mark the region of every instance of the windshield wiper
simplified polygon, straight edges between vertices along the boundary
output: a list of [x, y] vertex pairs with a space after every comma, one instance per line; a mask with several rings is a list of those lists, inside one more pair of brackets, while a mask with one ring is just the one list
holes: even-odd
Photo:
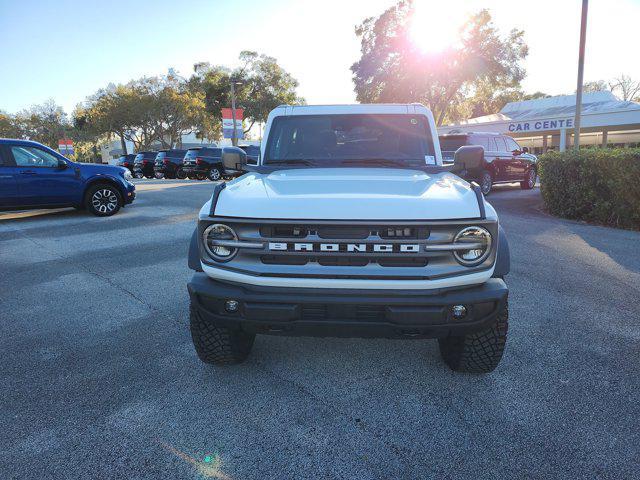
[[409, 161], [405, 160], [397, 160], [381, 158], [368, 158], [364, 159], [346, 159], [341, 162], [347, 164], [354, 164], [373, 165], [395, 167], [414, 167], [418, 165], [412, 165]]
[[274, 160], [268, 161], [264, 164], [266, 165], [279, 164], [286, 164], [286, 165], [290, 164], [311, 165], [313, 165], [313, 162], [307, 159], [282, 159], [280, 160]]

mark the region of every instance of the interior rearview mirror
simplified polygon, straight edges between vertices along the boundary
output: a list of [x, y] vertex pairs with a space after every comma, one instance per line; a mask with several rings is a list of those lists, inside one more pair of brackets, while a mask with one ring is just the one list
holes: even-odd
[[463, 146], [457, 149], [454, 155], [454, 164], [451, 171], [454, 173], [466, 172], [471, 175], [480, 173], [483, 167], [484, 149], [482, 146], [477, 146]]
[[231, 146], [229, 147], [224, 147], [222, 151], [222, 160], [225, 170], [244, 171], [247, 163], [247, 157], [246, 153], [242, 149], [238, 147]]

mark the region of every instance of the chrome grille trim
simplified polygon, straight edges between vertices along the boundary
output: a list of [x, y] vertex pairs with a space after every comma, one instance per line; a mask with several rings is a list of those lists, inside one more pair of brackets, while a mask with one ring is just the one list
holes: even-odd
[[[356, 238], [352, 235], [338, 236], [340, 229], [354, 226], [356, 222], [344, 221], [328, 221], [229, 219], [222, 216], [214, 216], [200, 221], [201, 231], [214, 222], [227, 224], [237, 233], [238, 242], [224, 245], [239, 250], [233, 260], [224, 265], [203, 257], [204, 264], [248, 275], [262, 277], [376, 279], [414, 280], [419, 279], [429, 280], [470, 274], [491, 269], [495, 260], [495, 241], [491, 248], [491, 254], [479, 266], [467, 267], [461, 266], [454, 258], [453, 252], [478, 247], [477, 242], [454, 242], [455, 235], [463, 228], [474, 225], [486, 227], [497, 239], [497, 224], [496, 220], [452, 221], [433, 221], [357, 222], [360, 228], [367, 228], [370, 235], [366, 238]], [[412, 233], [423, 232], [419, 239], [414, 235], [401, 238], [381, 237], [379, 233], [387, 234], [391, 229], [404, 232], [403, 227], [410, 228]], [[346, 245], [363, 244], [367, 246], [367, 251], [346, 251]], [[313, 251], [304, 250], [294, 251], [292, 244], [313, 244]], [[372, 251], [372, 245], [393, 245], [393, 251]], [[418, 251], [400, 251], [399, 245], [419, 245]], [[288, 243], [287, 250], [269, 248], [269, 243]], [[296, 227], [299, 236], [277, 236], [286, 233], [289, 227]], [[320, 251], [319, 244], [337, 244], [341, 247]], [[277, 234], [272, 237], [264, 234], [277, 231], [270, 228], [278, 225]], [[327, 232], [336, 232], [336, 238], [328, 238]], [[322, 237], [317, 233], [321, 226], [325, 227]], [[233, 240], [221, 240], [228, 243]]]

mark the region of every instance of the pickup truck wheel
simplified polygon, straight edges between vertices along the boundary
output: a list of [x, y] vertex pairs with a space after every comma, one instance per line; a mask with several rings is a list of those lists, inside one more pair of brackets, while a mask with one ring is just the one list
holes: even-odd
[[188, 176], [186, 174], [182, 168], [179, 168], [176, 172], [176, 178], [179, 179], [184, 179]]
[[205, 320], [198, 311], [192, 304], [190, 307], [190, 329], [194, 346], [197, 354], [201, 361], [205, 363], [212, 364], [220, 366], [238, 364], [243, 362], [248, 356], [252, 348], [256, 335], [248, 334], [240, 330], [236, 330], [218, 326]]
[[219, 181], [222, 177], [222, 175], [220, 169], [216, 167], [212, 167], [208, 172], [208, 176], [209, 180], [214, 181]]
[[104, 217], [113, 215], [119, 211], [123, 203], [122, 196], [117, 188], [108, 184], [98, 184], [90, 187], [87, 191], [85, 197], [85, 205], [88, 210], [95, 215]]
[[480, 185], [483, 195], [487, 195], [491, 192], [492, 188], [492, 177], [490, 172], [486, 170], [484, 170], [481, 175], [480, 178]]
[[439, 346], [442, 358], [451, 369], [459, 372], [482, 373], [489, 373], [497, 367], [502, 358], [506, 343], [508, 326], [508, 307], [506, 303], [504, 307], [499, 313], [493, 326], [462, 336], [451, 336], [439, 339]]
[[526, 177], [525, 180], [520, 183], [522, 189], [529, 190], [534, 188], [537, 176], [537, 173], [535, 168], [531, 168]]

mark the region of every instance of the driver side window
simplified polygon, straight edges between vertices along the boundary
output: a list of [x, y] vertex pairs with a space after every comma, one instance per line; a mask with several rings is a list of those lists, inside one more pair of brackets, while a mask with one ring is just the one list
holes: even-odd
[[51, 154], [39, 148], [26, 146], [13, 146], [11, 149], [16, 165], [20, 167], [57, 167], [59, 163], [58, 158]]

